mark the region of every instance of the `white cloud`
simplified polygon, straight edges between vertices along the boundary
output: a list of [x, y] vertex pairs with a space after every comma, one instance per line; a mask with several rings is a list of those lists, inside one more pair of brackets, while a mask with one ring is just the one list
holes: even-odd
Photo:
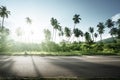
[[120, 13], [117, 14], [112, 17], [113, 22], [114, 21], [117, 21], [120, 17]]

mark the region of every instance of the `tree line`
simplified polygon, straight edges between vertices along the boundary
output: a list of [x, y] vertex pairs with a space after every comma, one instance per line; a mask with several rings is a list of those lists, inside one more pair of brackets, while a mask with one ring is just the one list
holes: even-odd
[[[94, 48], [96, 48], [96, 50], [101, 50], [101, 47], [103, 44], [98, 44], [96, 43], [96, 39], [99, 35], [100, 39], [100, 42], [102, 43], [102, 35], [104, 34], [105, 30], [105, 28], [109, 28], [109, 33], [111, 36], [115, 44], [119, 38], [120, 40], [120, 20], [119, 18], [116, 22], [111, 19], [106, 20], [106, 22], [102, 23], [104, 22], [100, 22], [96, 25], [97, 29], [97, 32], [95, 32], [94, 27], [89, 27], [87, 32], [83, 32], [81, 29], [77, 28], [76, 27], [77, 23], [78, 25], [82, 19], [79, 14], [75, 14], [72, 19], [74, 23], [73, 29], [71, 29], [68, 27], [62, 27], [56, 18], [53, 17], [50, 19], [51, 25], [53, 29], [52, 33], [49, 29], [44, 29], [44, 31], [43, 31], [45, 35], [45, 42], [43, 42], [39, 45], [42, 45], [43, 48], [41, 50], [47, 49], [49, 51], [51, 48], [52, 50], [69, 51], [70, 49], [73, 50], [84, 50], [85, 47], [85, 50], [91, 50], [94, 45]], [[0, 52], [4, 51], [5, 48], [6, 50], [6, 45], [8, 44], [7, 41], [7, 36], [8, 36], [10, 32], [9, 29], [7, 29], [4, 25], [5, 18], [8, 18], [10, 14], [10, 10], [9, 12], [5, 6], [1, 6], [0, 9], [0, 20], [1, 18], [0, 25]], [[60, 39], [62, 37], [66, 37], [66, 41], [66, 42], [61, 42], [60, 43], [59, 45], [55, 43], [56, 37], [57, 36], [59, 35]], [[70, 39], [74, 38], [75, 36], [79, 42], [74, 42], [71, 44], [69, 44], [65, 43], [68, 42], [70, 42]], [[31, 19], [28, 17], [26, 17], [26, 21], [29, 25], [30, 24], [32, 23], [32, 19]], [[85, 38], [85, 43], [87, 44], [79, 44], [81, 41], [81, 43], [84, 41], [80, 40], [80, 36], [81, 38]], [[21, 31], [19, 31], [20, 29], [17, 31], [17, 35], [19, 36], [21, 35]], [[113, 49], [115, 46], [110, 47], [110, 46], [107, 45], [107, 47], [109, 47]], [[52, 36], [50, 35], [53, 34]], [[50, 46], [53, 45], [52, 47]], [[96, 46], [97, 45], [97, 48]]]
[[[88, 32], [85, 32], [85, 33], [81, 30], [78, 28], [76, 28], [76, 24], [80, 23], [80, 21], [81, 19], [79, 14], [75, 14], [72, 19], [74, 22], [74, 27], [72, 31], [69, 27], [64, 27], [64, 30], [58, 21], [56, 20], [58, 19], [53, 18], [52, 17], [50, 21], [53, 28], [53, 34], [52, 39], [54, 42], [54, 38], [56, 38], [56, 32], [59, 31], [59, 36], [64, 36], [64, 35], [68, 38], [68, 42], [72, 35], [73, 35], [77, 38], [79, 39], [79, 37], [84, 37], [86, 42], [89, 43], [96, 42], [96, 38], [99, 36], [100, 36], [100, 40], [102, 43], [102, 35], [104, 34], [105, 30], [105, 28], [109, 28], [109, 33], [115, 42], [116, 42], [116, 39], [120, 39], [120, 19], [119, 19], [115, 22], [116, 21], [112, 21], [112, 19], [110, 19], [106, 20], [106, 21], [105, 23], [101, 22], [100, 21], [96, 27], [97, 27], [97, 33], [95, 33], [94, 28], [95, 27], [89, 27]], [[54, 36], [55, 33], [55, 37]]]

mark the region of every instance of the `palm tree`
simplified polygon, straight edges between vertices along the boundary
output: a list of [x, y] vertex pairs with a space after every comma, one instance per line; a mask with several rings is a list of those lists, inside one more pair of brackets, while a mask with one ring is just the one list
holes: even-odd
[[[72, 35], [74, 32], [74, 30], [76, 26], [76, 24], [80, 23], [80, 21], [81, 19], [79, 14], [75, 14], [72, 19], [74, 22], [74, 26]], [[70, 36], [73, 37], [72, 39], [74, 39], [74, 37], [75, 36]]]
[[74, 34], [77, 39], [79, 38], [80, 34], [80, 30], [77, 28], [76, 27], [73, 31]]
[[98, 30], [97, 30], [100, 36], [100, 39], [102, 43], [102, 35], [104, 32], [104, 28], [105, 28], [104, 24], [100, 22], [97, 26], [98, 28]]
[[55, 21], [55, 27], [54, 25], [55, 33], [55, 41], [56, 39], [57, 30], [61, 31], [59, 30], [61, 30], [60, 22], [59, 24], [56, 18]]
[[1, 6], [0, 9], [0, 17], [2, 17], [2, 26], [1, 24], [3, 30], [4, 24], [4, 19], [9, 17], [7, 16], [10, 15], [10, 10], [9, 12], [5, 6]]
[[78, 24], [80, 22], [81, 18], [79, 16], [81, 15], [76, 14], [73, 16], [74, 26], [74, 30], [77, 23]]
[[58, 33], [60, 38], [63, 39], [64, 33], [62, 27], [61, 26], [58, 28], [59, 32], [60, 33]]
[[116, 23], [118, 26], [118, 32], [117, 30], [118, 39], [120, 39], [120, 18], [119, 18]]
[[120, 28], [118, 29], [117, 30], [117, 38], [120, 39]]
[[32, 24], [32, 19], [31, 19], [28, 17], [26, 17], [26, 20], [27, 24]]
[[86, 42], [89, 43], [91, 42], [91, 37], [89, 33], [90, 32], [87, 32], [84, 34]]
[[94, 41], [94, 34], [93, 34], [94, 32], [94, 28], [93, 27], [89, 27], [89, 32], [90, 32], [93, 39], [93, 43]]
[[113, 39], [114, 40], [113, 34], [112, 33], [114, 29], [114, 22], [110, 19], [108, 19], [105, 24], [106, 24], [107, 27], [111, 29], [110, 30], [109, 32], [111, 36]]
[[16, 34], [18, 37], [22, 35], [22, 32], [21, 27], [18, 27], [16, 30]]
[[[32, 23], [32, 21], [33, 20], [28, 17], [24, 18], [26, 19], [26, 22], [30, 27]], [[27, 54], [27, 51], [25, 51], [25, 54]], [[31, 31], [31, 33], [32, 33], [32, 32]], [[29, 41], [29, 38], [28, 39]], [[32, 39], [32, 41], [33, 41], [33, 40]]]
[[[32, 23], [32, 21], [33, 20], [28, 17], [24, 18], [26, 19], [26, 22], [30, 27]], [[32, 30], [31, 33], [32, 35]]]
[[113, 36], [114, 35], [116, 37], [118, 30], [117, 28], [112, 28], [110, 31], [111, 36], [112, 34], [113, 40], [114, 42], [115, 40]]
[[95, 41], [96, 43], [96, 39], [98, 36], [98, 34], [96, 33], [94, 33]]
[[50, 23], [51, 21], [51, 25], [53, 26], [53, 38], [54, 36], [54, 28], [55, 30], [55, 40], [56, 38], [56, 34], [57, 30], [62, 26], [58, 25], [61, 23], [58, 23], [57, 19], [53, 18], [51, 18]]
[[117, 24], [120, 29], [120, 18], [119, 18], [116, 23], [117, 23]]
[[82, 38], [83, 39], [84, 34], [80, 29], [79, 32], [80, 30], [80, 35]]
[[54, 31], [55, 19], [52, 17], [50, 21], [52, 26], [53, 26], [53, 34], [52, 41], [54, 38]]
[[112, 28], [114, 26], [114, 22], [110, 19], [108, 19], [105, 24], [108, 28]]
[[45, 40], [48, 42], [48, 40], [49, 42], [51, 38], [51, 34], [50, 30], [46, 29], [44, 29]]
[[58, 25], [58, 29], [59, 33], [58, 34], [59, 36], [63, 36], [64, 34], [62, 30], [62, 26]]
[[71, 35], [71, 30], [67, 27], [64, 28], [64, 32], [65, 36], [68, 38], [68, 42]]

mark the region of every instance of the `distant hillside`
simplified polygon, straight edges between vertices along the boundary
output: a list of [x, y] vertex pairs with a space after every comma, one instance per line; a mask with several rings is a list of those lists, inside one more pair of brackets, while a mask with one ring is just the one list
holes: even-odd
[[[113, 38], [111, 37], [109, 38], [103, 39], [103, 43], [112, 43], [113, 42]], [[100, 42], [99, 40], [98, 42]]]

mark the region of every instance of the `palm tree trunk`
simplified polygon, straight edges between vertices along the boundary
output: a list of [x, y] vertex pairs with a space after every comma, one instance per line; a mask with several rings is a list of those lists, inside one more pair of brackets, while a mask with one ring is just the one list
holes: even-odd
[[81, 37], [79, 37], [79, 42], [81, 42]]
[[4, 27], [4, 18], [3, 16], [2, 23], [2, 31]]
[[102, 34], [100, 34], [100, 37], [102, 43]]
[[96, 43], [96, 38], [94, 40]]
[[[70, 41], [71, 37], [73, 41], [74, 38], [74, 34], [73, 32], [69, 39]], [[74, 26], [73, 31], [75, 28], [76, 24], [74, 24]], [[73, 39], [72, 37], [73, 34]]]
[[0, 28], [1, 26], [1, 19], [0, 21]]
[[69, 36], [67, 39], [67, 42], [69, 42], [70, 38]]
[[58, 30], [55, 30], [55, 42], [56, 40], [56, 31]]
[[93, 43], [94, 41], [94, 36], [92, 32]]
[[84, 39], [84, 38], [83, 36], [82, 39], [82, 43]]
[[76, 26], [76, 25], [75, 23], [74, 26], [74, 30]]
[[113, 36], [114, 35], [111, 35], [114, 42], [115, 42], [115, 40]]
[[52, 41], [54, 41], [54, 27], [53, 30], [53, 34]]

